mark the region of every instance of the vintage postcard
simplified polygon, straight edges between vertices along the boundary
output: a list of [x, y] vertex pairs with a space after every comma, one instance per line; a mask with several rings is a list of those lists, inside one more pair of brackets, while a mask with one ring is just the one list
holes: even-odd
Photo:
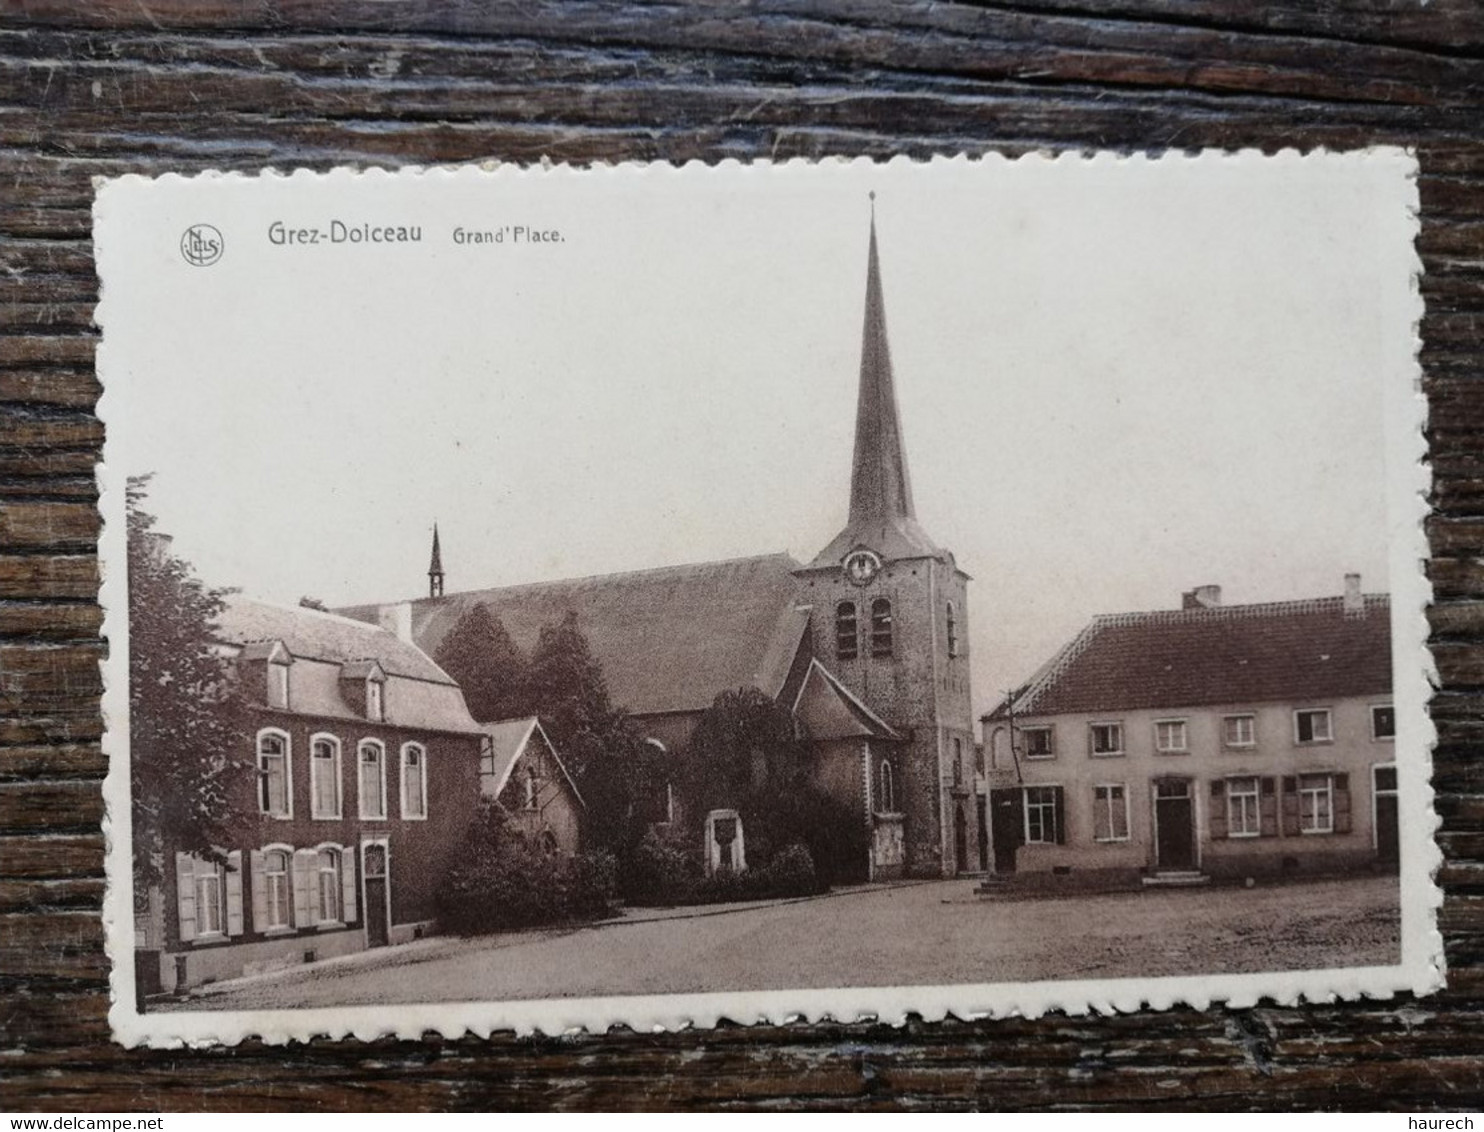
[[1424, 401], [1419, 390], [1415, 164], [1407, 152], [1083, 156], [702, 166], [540, 167], [125, 178], [100, 184], [95, 213], [101, 302], [109, 893], [115, 1036], [125, 1043], [712, 1025], [718, 1020], [943, 1018], [1426, 992], [1442, 984], [1429, 767]]

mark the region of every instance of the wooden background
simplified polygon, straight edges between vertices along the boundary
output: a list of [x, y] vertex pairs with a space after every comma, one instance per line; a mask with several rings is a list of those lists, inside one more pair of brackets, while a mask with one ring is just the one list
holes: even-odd
[[[0, 807], [0, 1108], [69, 1112], [148, 1109], [839, 1106], [1435, 1108], [1484, 1101], [1484, 763], [1484, 400], [1480, 342], [1484, 297], [1484, 10], [1471, 0], [1257, 4], [1240, 0], [1012, 0], [996, 5], [766, 0], [747, 5], [542, 0], [488, 8], [474, 1], [169, 0], [0, 2]], [[510, 160], [702, 159], [1079, 148], [1352, 147], [1379, 142], [1415, 146], [1422, 166], [1423, 352], [1438, 510], [1430, 525], [1440, 744], [1435, 758], [1450, 989], [1426, 1000], [971, 1024], [739, 1028], [690, 1034], [261, 1046], [185, 1051], [126, 1051], [110, 1043], [99, 906], [102, 883], [94, 464], [101, 438], [90, 319], [97, 289], [89, 241], [90, 177], [142, 171]]]

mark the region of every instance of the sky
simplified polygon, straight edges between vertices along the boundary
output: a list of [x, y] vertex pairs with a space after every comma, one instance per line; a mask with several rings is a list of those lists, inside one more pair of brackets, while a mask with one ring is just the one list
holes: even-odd
[[[431, 526], [438, 522], [449, 591], [781, 551], [807, 562], [845, 524], [873, 190], [890, 342], [919, 520], [970, 574], [969, 631], [976, 713], [1027, 676], [1097, 613], [1178, 607], [1182, 590], [1214, 582], [1228, 603], [1336, 595], [1350, 570], [1381, 591], [1398, 564], [1396, 530], [1412, 520], [1386, 467], [1411, 389], [1410, 222], [1396, 160], [1283, 156], [1051, 159], [516, 171], [123, 181], [99, 201], [106, 479], [153, 471], [150, 509], [206, 581], [286, 604], [310, 594], [333, 606], [424, 596]], [[332, 222], [422, 227], [418, 244], [328, 243]], [[209, 222], [224, 236], [220, 262], [196, 268], [179, 254], [182, 231]], [[273, 243], [273, 223], [322, 231], [320, 244]], [[454, 243], [454, 229], [507, 234], [499, 244]], [[561, 238], [514, 243], [516, 225]]]

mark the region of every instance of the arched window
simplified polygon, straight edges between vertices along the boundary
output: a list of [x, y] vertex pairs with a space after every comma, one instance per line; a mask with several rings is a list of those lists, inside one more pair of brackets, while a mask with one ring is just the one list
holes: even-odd
[[956, 613], [954, 603], [950, 601], [946, 606], [946, 638], [948, 655], [955, 658], [959, 652]]
[[427, 817], [426, 752], [422, 744], [408, 743], [402, 747], [401, 784], [401, 811], [403, 819], [422, 819]]
[[341, 854], [337, 849], [325, 848], [318, 851], [317, 858], [318, 892], [317, 917], [320, 923], [336, 922], [340, 919], [341, 867]]
[[286, 850], [272, 849], [263, 853], [265, 906], [264, 913], [264, 923], [268, 929], [282, 929], [290, 927], [291, 889], [290, 855]]
[[893, 652], [893, 630], [891, 602], [885, 598], [878, 598], [871, 603], [871, 655], [876, 658], [891, 657]]
[[854, 602], [844, 601], [837, 604], [835, 623], [837, 660], [851, 660], [856, 658], [858, 654], [857, 610]]
[[260, 813], [279, 818], [292, 817], [292, 798], [289, 737], [281, 731], [266, 730], [259, 733], [257, 750], [259, 798]]
[[524, 805], [526, 809], [533, 810], [537, 808], [538, 781], [536, 772], [533, 767], [526, 767], [524, 782]]
[[358, 757], [359, 815], [365, 819], [385, 819], [387, 815], [385, 775], [385, 752], [381, 743], [375, 740], [365, 740], [360, 744]]
[[884, 759], [879, 763], [878, 774], [878, 786], [877, 811], [885, 813], [895, 812], [894, 773], [890, 761]]
[[339, 740], [329, 735], [315, 735], [311, 741], [311, 798], [312, 816], [317, 819], [337, 819], [341, 817], [340, 748]]

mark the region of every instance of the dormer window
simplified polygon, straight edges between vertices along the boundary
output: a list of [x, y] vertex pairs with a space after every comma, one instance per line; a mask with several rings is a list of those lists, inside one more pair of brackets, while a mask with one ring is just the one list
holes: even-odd
[[385, 690], [386, 674], [378, 662], [374, 660], [357, 660], [347, 662], [342, 666], [340, 674], [340, 689], [342, 698], [347, 706], [370, 722], [382, 722], [385, 718]]
[[285, 662], [274, 661], [268, 664], [268, 703], [270, 707], [285, 709], [289, 708], [289, 665]]
[[366, 715], [368, 720], [381, 722], [384, 714], [383, 695], [383, 685], [381, 680], [373, 676], [367, 679], [366, 688]]

